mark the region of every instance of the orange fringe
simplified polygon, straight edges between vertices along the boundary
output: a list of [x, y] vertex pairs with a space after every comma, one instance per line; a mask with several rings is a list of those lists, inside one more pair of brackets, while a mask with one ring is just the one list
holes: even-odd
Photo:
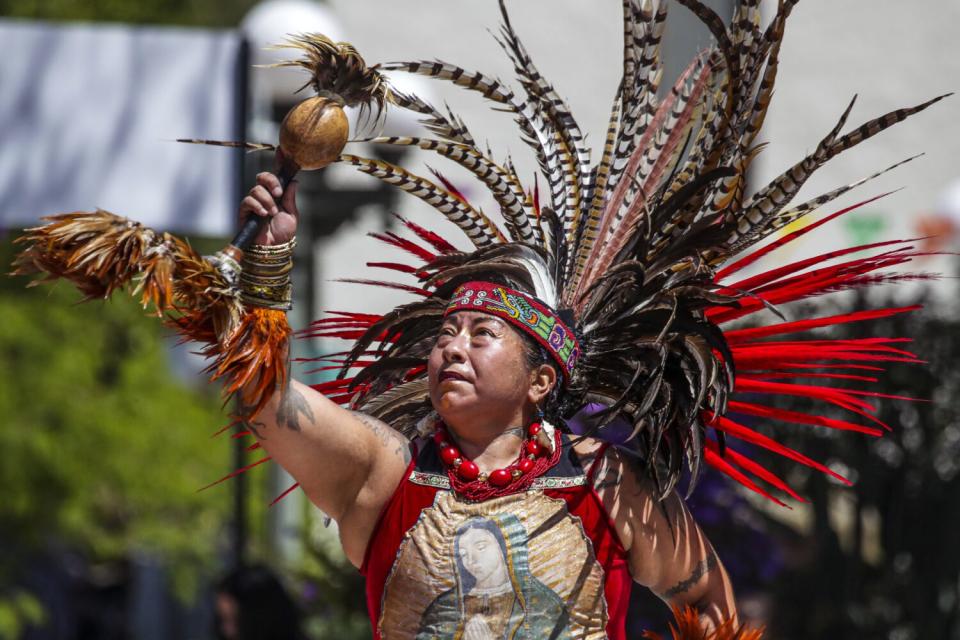
[[142, 304], [155, 303], [158, 312], [166, 310], [172, 302], [172, 287], [163, 283], [162, 279], [169, 273], [170, 246], [167, 234], [158, 234], [132, 221], [99, 210], [94, 213], [77, 212], [48, 217], [49, 222], [43, 226], [30, 229], [17, 242], [28, 246], [14, 260], [14, 275], [46, 274], [44, 278], [30, 284], [62, 278], [71, 282], [89, 299], [110, 297], [116, 289], [122, 288], [142, 271], [145, 278], [154, 281], [142, 285]]
[[208, 369], [212, 380], [225, 380], [224, 393], [229, 395], [246, 388], [245, 398], [260, 412], [277, 386], [285, 384], [288, 341], [291, 331], [284, 312], [258, 308], [245, 311], [236, 291], [225, 282], [218, 270], [182, 240], [167, 233], [159, 233], [136, 222], [102, 210], [94, 212], [77, 212], [47, 217], [47, 224], [28, 230], [17, 242], [26, 246], [14, 260], [14, 275], [43, 275], [28, 286], [58, 279], [69, 280], [84, 294], [85, 300], [109, 298], [116, 291], [132, 285], [131, 294], [139, 297], [141, 305], [161, 317], [186, 340], [205, 343], [202, 353], [215, 360]]
[[[703, 632], [700, 623], [700, 614], [693, 608], [688, 606], [683, 608], [675, 607], [673, 610], [677, 626], [670, 625], [671, 640], [760, 640], [763, 635], [763, 629], [748, 628], [744, 625], [735, 626], [734, 620], [724, 621], [715, 631], [708, 633]], [[649, 640], [663, 640], [662, 636], [656, 633], [648, 631], [641, 636]]]
[[258, 414], [268, 402], [275, 389], [286, 386], [289, 340], [292, 331], [284, 311], [252, 307], [242, 315], [237, 326], [226, 340], [218, 340], [212, 317], [202, 312], [195, 312], [167, 319], [167, 324], [177, 330], [184, 340], [205, 343], [200, 353], [214, 362], [205, 370], [211, 374], [211, 381], [224, 380], [223, 392], [226, 397], [243, 390], [243, 402], [247, 407], [245, 419], [249, 420]]
[[243, 391], [244, 404], [254, 406], [245, 416], [248, 420], [258, 414], [268, 402], [275, 390], [286, 386], [288, 375], [288, 355], [290, 330], [285, 311], [253, 307], [244, 315], [238, 328], [224, 343], [216, 345], [216, 351], [208, 354], [217, 358], [211, 368], [214, 380], [222, 378], [226, 380], [224, 393], [228, 394]]
[[193, 250], [188, 243], [167, 233], [159, 233], [136, 222], [101, 210], [94, 212], [78, 212], [47, 217], [47, 224], [30, 229], [16, 241], [26, 247], [14, 260], [14, 275], [44, 275], [29, 286], [61, 278], [72, 282], [88, 299], [109, 298], [117, 290], [135, 281], [131, 294], [140, 296], [140, 303], [146, 308], [152, 307], [157, 315], [185, 309], [232, 312], [238, 316], [241, 309], [238, 297], [213, 266]]

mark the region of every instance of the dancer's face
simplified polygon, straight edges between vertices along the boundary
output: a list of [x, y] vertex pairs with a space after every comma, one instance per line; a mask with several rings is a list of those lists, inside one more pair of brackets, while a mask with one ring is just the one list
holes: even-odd
[[[482, 428], [517, 426], [548, 391], [556, 380], [551, 367], [541, 367], [532, 372], [526, 360], [524, 338], [506, 322], [490, 314], [464, 311], [452, 314], [445, 319], [429, 358], [428, 369], [431, 398], [434, 407], [447, 424], [464, 429], [474, 425]], [[542, 380], [544, 375], [550, 377], [549, 381]]]

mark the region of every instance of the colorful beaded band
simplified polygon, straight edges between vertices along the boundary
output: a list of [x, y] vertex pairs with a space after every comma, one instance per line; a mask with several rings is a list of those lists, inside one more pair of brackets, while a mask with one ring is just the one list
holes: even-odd
[[297, 242], [293, 239], [286, 243], [272, 246], [253, 245], [244, 250], [239, 281], [242, 299], [245, 304], [281, 310], [289, 310], [292, 306], [292, 289], [291, 278], [293, 250]]
[[445, 312], [445, 316], [458, 311], [473, 311], [491, 314], [506, 320], [536, 340], [560, 366], [564, 379], [568, 381], [581, 350], [574, 333], [553, 311], [533, 297], [505, 286], [487, 282], [476, 281], [463, 284], [456, 291]]

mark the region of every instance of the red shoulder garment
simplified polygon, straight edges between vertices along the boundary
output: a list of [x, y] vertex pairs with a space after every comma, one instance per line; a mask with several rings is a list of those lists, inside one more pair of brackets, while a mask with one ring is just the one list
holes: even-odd
[[461, 500], [450, 489], [449, 481], [433, 440], [422, 440], [405, 475], [383, 511], [369, 544], [361, 571], [367, 579], [367, 602], [375, 639], [457, 637], [472, 626], [499, 637], [525, 638], [572, 637], [626, 639], [624, 627], [631, 585], [625, 551], [592, 483], [593, 467], [585, 471], [564, 436], [564, 456], [527, 491], [480, 502]]

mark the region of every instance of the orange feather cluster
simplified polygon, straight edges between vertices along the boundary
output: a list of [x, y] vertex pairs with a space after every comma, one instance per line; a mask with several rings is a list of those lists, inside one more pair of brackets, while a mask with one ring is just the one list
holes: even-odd
[[204, 343], [203, 354], [214, 360], [208, 369], [212, 380], [225, 380], [224, 393], [229, 395], [243, 388], [247, 389], [246, 398], [259, 410], [265, 405], [275, 388], [286, 381], [287, 341], [291, 332], [284, 312], [257, 308], [245, 310], [235, 289], [226, 282], [218, 270], [186, 242], [167, 233], [159, 233], [136, 222], [101, 210], [94, 212], [78, 212], [47, 217], [47, 224], [27, 230], [17, 242], [26, 246], [14, 261], [14, 275], [43, 275], [30, 285], [60, 279], [68, 280], [84, 294], [86, 300], [109, 298], [115, 291], [128, 288], [144, 307], [165, 318], [165, 324], [174, 328], [185, 340]]
[[[700, 614], [693, 608], [688, 606], [681, 608], [675, 606], [673, 610], [676, 621], [676, 626], [670, 625], [671, 640], [761, 640], [763, 633], [763, 629], [749, 628], [744, 625], [737, 625], [734, 620], [725, 620], [718, 628], [711, 632], [703, 632], [700, 620]], [[656, 633], [648, 631], [641, 636], [649, 640], [663, 640], [662, 636]]]
[[275, 389], [284, 387], [288, 377], [288, 353], [291, 331], [284, 311], [257, 307], [252, 307], [244, 314], [237, 329], [221, 344], [210, 345], [208, 355], [217, 358], [211, 368], [214, 379], [225, 379], [224, 394], [232, 394], [243, 390], [244, 405], [254, 405], [251, 411], [248, 407], [247, 420], [259, 413], [269, 400]]

